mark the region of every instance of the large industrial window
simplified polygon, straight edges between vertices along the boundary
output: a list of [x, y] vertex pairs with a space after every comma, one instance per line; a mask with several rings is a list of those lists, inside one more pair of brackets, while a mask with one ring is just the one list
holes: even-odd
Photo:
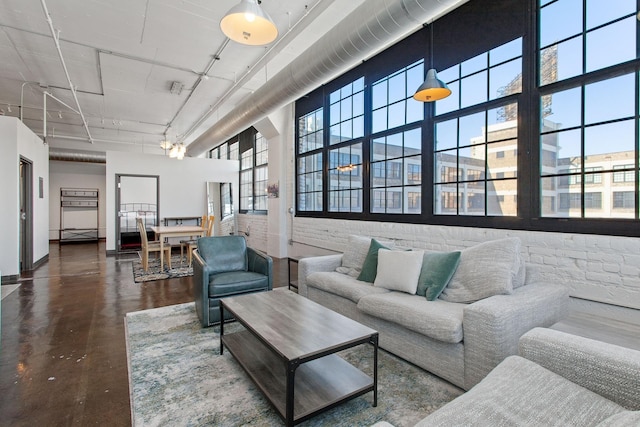
[[[636, 210], [638, 191], [636, 179], [638, 172], [638, 111], [637, 107], [638, 79], [637, 69], [628, 66], [629, 61], [636, 59], [636, 2], [627, 0], [613, 2], [578, 0], [560, 0], [556, 1], [542, 1], [539, 9], [540, 29], [539, 63], [540, 99], [540, 157], [541, 216], [569, 218], [638, 218]], [[611, 72], [599, 71], [608, 68]], [[550, 201], [559, 199], [557, 204]]]
[[[636, 0], [539, 0], [535, 2], [504, 0], [475, 0], [465, 4], [421, 30], [296, 101], [297, 138], [296, 157], [296, 209], [301, 216], [433, 224], [640, 236], [640, 63], [639, 28]], [[421, 84], [426, 69], [434, 67], [453, 92], [450, 96], [432, 103], [417, 103], [411, 94]]]
[[[434, 138], [434, 215], [517, 216], [518, 140], [518, 102], [506, 102], [522, 91], [522, 38], [510, 42], [483, 53], [443, 71], [439, 76], [446, 81], [453, 92], [452, 96], [436, 103], [436, 110]], [[493, 108], [484, 107], [489, 101], [498, 102], [500, 106]], [[504, 102], [496, 101], [503, 98]]]
[[268, 175], [268, 149], [266, 139], [259, 133], [254, 133], [252, 137], [248, 139], [248, 143], [245, 143], [240, 154], [240, 210], [244, 212], [255, 211], [267, 211], [267, 195], [266, 191]]
[[323, 205], [322, 200], [323, 182], [322, 178], [323, 164], [323, 153], [320, 151], [323, 146], [323, 109], [320, 108], [298, 118], [297, 171], [298, 187], [296, 192], [297, 196], [297, 207], [299, 211], [322, 211]]

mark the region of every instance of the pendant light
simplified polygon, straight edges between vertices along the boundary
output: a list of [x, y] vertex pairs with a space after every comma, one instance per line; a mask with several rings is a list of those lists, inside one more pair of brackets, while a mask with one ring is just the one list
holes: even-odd
[[221, 29], [228, 38], [242, 44], [257, 46], [270, 43], [276, 39], [278, 35], [278, 29], [267, 13], [260, 6], [260, 0], [241, 0], [239, 4], [229, 10], [220, 22]]
[[[445, 83], [437, 78], [437, 73], [435, 68], [431, 68], [427, 72], [426, 78], [425, 80], [416, 91], [413, 96], [415, 100], [423, 102], [431, 102], [443, 99], [450, 95], [451, 91]], [[431, 42], [430, 55], [430, 65], [433, 67], [433, 23], [431, 23], [431, 37], [430, 44]]]

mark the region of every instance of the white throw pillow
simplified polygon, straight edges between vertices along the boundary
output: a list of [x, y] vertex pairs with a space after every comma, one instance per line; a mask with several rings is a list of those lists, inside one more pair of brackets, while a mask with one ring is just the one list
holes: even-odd
[[423, 255], [423, 251], [394, 251], [381, 248], [378, 252], [378, 259], [377, 274], [374, 282], [374, 286], [404, 292], [411, 294], [415, 294], [417, 289], [418, 281], [422, 267]]
[[449, 283], [445, 288], [439, 298], [445, 301], [461, 303], [471, 303], [495, 295], [512, 293], [514, 284], [520, 282], [519, 273], [521, 265], [520, 251], [521, 243], [519, 238], [507, 238], [498, 240], [488, 241], [466, 249], [462, 251], [459, 265]]

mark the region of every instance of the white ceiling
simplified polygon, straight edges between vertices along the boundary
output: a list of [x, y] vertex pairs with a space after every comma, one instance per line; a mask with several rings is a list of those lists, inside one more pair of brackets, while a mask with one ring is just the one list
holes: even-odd
[[[44, 91], [51, 93], [46, 98], [46, 123], [47, 141], [51, 147], [102, 151], [121, 150], [161, 154], [160, 143], [166, 131], [170, 140], [192, 141], [263, 84], [364, 1], [307, 0], [263, 0], [262, 5], [280, 29], [277, 41], [265, 47], [246, 46], [228, 40], [219, 29], [220, 18], [239, 0], [0, 0], [0, 106], [5, 115], [19, 117], [21, 104], [24, 123], [39, 135], [43, 135]], [[74, 109], [78, 109], [58, 53], [45, 12], [45, 6], [49, 13], [53, 27], [59, 34], [60, 49], [92, 138], [92, 145], [80, 116], [54, 98], [58, 99]], [[174, 80], [184, 86], [181, 94], [171, 94], [170, 89]]]

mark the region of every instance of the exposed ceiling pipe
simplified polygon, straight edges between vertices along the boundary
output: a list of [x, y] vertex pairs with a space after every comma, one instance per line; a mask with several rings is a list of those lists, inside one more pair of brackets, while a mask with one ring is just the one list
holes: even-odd
[[263, 54], [257, 62], [253, 64], [247, 72], [239, 79], [235, 80], [233, 84], [189, 129], [182, 135], [183, 139], [188, 138], [205, 120], [209, 118], [218, 107], [247, 82], [261, 69], [266, 67], [269, 60], [277, 53], [281, 51], [286, 44], [300, 34], [304, 29], [301, 24], [310, 14], [312, 21], [328, 8], [335, 0], [328, 1], [326, 0], [319, 0], [312, 6], [306, 10], [305, 14], [288, 29], [286, 33], [276, 40], [276, 42]]
[[77, 150], [70, 150], [59, 148], [49, 148], [49, 160], [66, 161], [106, 164], [106, 153], [102, 152]]
[[356, 65], [370, 55], [401, 36], [420, 27], [424, 22], [431, 21], [466, 2], [468, 0], [368, 0], [346, 17], [331, 30], [266, 83], [217, 122], [188, 146], [187, 154], [195, 158], [214, 146], [232, 137], [260, 120], [277, 109], [291, 102], [334, 77], [336, 73], [343, 72]]
[[54, 28], [52, 20], [49, 13], [46, 5], [45, 0], [41, 0], [41, 2], [46, 18], [48, 24], [57, 49], [58, 55], [62, 65], [70, 88], [78, 110], [79, 114], [81, 117], [87, 134], [90, 142], [93, 143], [93, 139], [89, 130], [87, 122], [83, 113], [77, 96], [76, 89], [71, 80], [61, 49], [59, 41], [59, 36], [56, 32]]

